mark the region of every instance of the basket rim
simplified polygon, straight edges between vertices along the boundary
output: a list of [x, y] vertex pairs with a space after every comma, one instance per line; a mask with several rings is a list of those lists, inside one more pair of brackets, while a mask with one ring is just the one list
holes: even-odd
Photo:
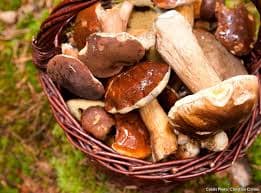
[[[181, 160], [176, 160], [154, 163], [125, 156], [119, 154], [109, 147], [85, 132], [80, 125], [70, 113], [66, 104], [59, 90], [49, 77], [44, 71], [46, 64], [50, 58], [61, 52], [60, 45], [62, 41], [62, 33], [66, 26], [74, 19], [76, 14], [81, 10], [97, 2], [98, 0], [65, 0], [53, 9], [50, 16], [42, 23], [40, 31], [32, 44], [33, 50], [33, 61], [39, 70], [39, 78], [44, 92], [48, 99], [54, 116], [59, 125], [62, 127], [69, 142], [78, 149], [85, 153], [89, 158], [95, 161], [104, 167], [116, 173], [123, 174], [135, 178], [147, 180], [160, 180], [165, 182], [178, 181], [184, 181], [210, 173], [221, 171], [229, 167], [239, 158], [244, 156], [247, 150], [261, 131], [261, 75], [260, 71], [261, 67], [261, 54], [251, 53], [255, 59], [255, 68], [251, 71], [258, 77], [259, 83], [259, 102], [255, 109], [247, 121], [246, 121], [238, 128], [234, 132], [227, 148], [221, 152], [213, 152], [203, 156], [191, 159]], [[49, 40], [51, 43], [47, 43]]]

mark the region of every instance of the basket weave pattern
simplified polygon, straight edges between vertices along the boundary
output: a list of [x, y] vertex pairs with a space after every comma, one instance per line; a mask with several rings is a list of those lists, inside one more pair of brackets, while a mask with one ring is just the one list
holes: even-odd
[[[108, 169], [114, 172], [127, 175], [131, 177], [147, 180], [183, 181], [213, 172], [217, 172], [225, 169], [231, 166], [233, 162], [244, 155], [246, 151], [253, 142], [261, 130], [261, 99], [249, 119], [232, 133], [227, 149], [222, 152], [214, 152], [194, 159], [176, 160], [160, 163], [154, 163], [127, 157], [120, 155], [106, 145], [87, 134], [69, 112], [66, 104], [59, 90], [45, 72], [46, 65], [50, 58], [62, 52], [60, 46], [62, 39], [62, 32], [75, 17], [79, 11], [97, 2], [97, 0], [65, 0], [54, 9], [49, 17], [42, 24], [39, 34], [33, 42], [33, 60], [35, 64], [40, 70], [40, 79], [43, 89], [49, 100], [54, 116], [64, 131], [69, 141], [76, 147], [86, 154], [91, 159], [97, 162]], [[248, 59], [251, 73], [259, 77], [259, 86], [261, 83], [261, 50], [257, 48], [250, 55]], [[258, 46], [261, 44], [261, 39], [259, 39]], [[261, 97], [261, 86], [259, 92]]]

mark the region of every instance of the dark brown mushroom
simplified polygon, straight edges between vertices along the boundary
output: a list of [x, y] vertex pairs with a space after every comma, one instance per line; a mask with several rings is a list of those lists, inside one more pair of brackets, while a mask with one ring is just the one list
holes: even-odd
[[112, 116], [105, 111], [103, 107], [100, 107], [96, 106], [94, 107], [90, 107], [83, 111], [81, 119], [81, 123], [84, 130], [91, 134], [96, 138], [101, 140], [105, 140], [107, 135], [111, 130], [112, 126], [116, 125], [115, 124], [115, 122]]
[[110, 77], [117, 74], [122, 70], [124, 66], [128, 66], [138, 62], [138, 61], [142, 59], [145, 54], [145, 50], [141, 43], [133, 36], [125, 32], [120, 33], [96, 33], [91, 35], [87, 40], [85, 48], [80, 51], [79, 56], [80, 60], [84, 62], [95, 76], [102, 78]]
[[116, 132], [115, 141], [112, 145], [112, 148], [119, 153], [127, 156], [142, 159], [148, 157], [151, 153], [150, 143], [149, 136], [148, 132], [138, 113], [136, 112], [132, 112], [127, 114], [122, 115], [118, 114], [116, 116]]
[[60, 54], [62, 55], [57, 55], [51, 59], [48, 63], [47, 68], [47, 72], [51, 79], [55, 82], [62, 87], [67, 89], [72, 93], [80, 97], [87, 99], [99, 99], [103, 97], [105, 91], [103, 86], [101, 82], [94, 77], [90, 71], [87, 66], [85, 66], [78, 58]]
[[236, 55], [241, 56], [249, 53], [254, 47], [254, 45], [257, 40], [259, 30], [260, 22], [260, 16], [258, 11], [255, 6], [252, 2], [238, 1], [228, 0], [223, 3], [219, 3], [217, 7], [217, 15], [218, 25], [217, 30], [215, 34], [217, 39], [232, 53]]

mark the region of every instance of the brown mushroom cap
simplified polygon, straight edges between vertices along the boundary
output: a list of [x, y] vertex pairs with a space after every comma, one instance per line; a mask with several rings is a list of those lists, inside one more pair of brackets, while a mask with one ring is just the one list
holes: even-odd
[[124, 66], [132, 65], [142, 59], [145, 54], [145, 50], [141, 43], [133, 36], [125, 32], [120, 33], [96, 33], [91, 35], [87, 40], [85, 48], [80, 51], [79, 56], [80, 60], [84, 62], [89, 68], [94, 75], [101, 78], [105, 78], [110, 77], [117, 74], [122, 70]]
[[126, 113], [146, 105], [159, 95], [166, 86], [168, 82], [170, 75], [170, 67], [164, 63], [144, 62], [139, 64], [120, 74], [113, 78], [109, 85], [105, 95], [105, 108], [108, 112], [113, 113]]
[[107, 135], [111, 130], [112, 126], [116, 125], [115, 124], [113, 117], [105, 111], [103, 107], [99, 107], [97, 106], [95, 107], [91, 107], [83, 111], [81, 119], [81, 122], [83, 129], [90, 133], [95, 137], [98, 139], [102, 140], [106, 140], [105, 139]]
[[214, 19], [215, 17], [216, 1], [218, 0], [202, 0], [200, 8], [200, 18], [206, 20], [210, 21]]
[[185, 97], [176, 102], [169, 112], [168, 115], [176, 129], [183, 133], [191, 136], [192, 135], [202, 138], [203, 135], [207, 137], [207, 134], [214, 133], [220, 130], [225, 130], [236, 126], [243, 122], [248, 116], [249, 118], [251, 112], [257, 103], [258, 97], [258, 80], [256, 76], [250, 75], [239, 75], [224, 81], [217, 85], [200, 91], [196, 94]]
[[101, 99], [105, 91], [103, 86], [100, 81], [95, 78], [87, 67], [81, 61], [76, 58], [69, 56], [60, 54], [62, 55], [57, 55], [51, 59], [48, 63], [47, 68], [47, 72], [53, 81], [54, 81], [59, 85], [67, 89], [74, 94], [80, 97], [88, 99]]
[[96, 3], [83, 10], [79, 12], [76, 18], [75, 24], [73, 30], [73, 38], [78, 48], [81, 49], [85, 46], [87, 37], [93, 33], [100, 31], [101, 31], [101, 26], [96, 14], [95, 10], [97, 6], [100, 3]]
[[116, 117], [116, 134], [115, 141], [112, 145], [112, 148], [119, 153], [130, 157], [138, 158], [142, 159], [147, 157], [151, 154], [150, 141], [148, 132], [138, 113], [136, 112], [132, 112], [124, 115], [117, 114]]
[[[257, 39], [260, 22], [260, 17], [258, 11], [253, 4], [252, 7], [253, 13], [249, 11], [242, 1], [242, 4], [234, 5], [236, 6], [231, 8], [221, 3], [217, 7], [217, 16], [218, 24], [217, 29], [215, 35], [218, 40], [232, 53], [236, 55], [241, 56], [249, 53], [254, 46]], [[231, 1], [224, 1], [232, 4], [239, 1], [229, 0]]]
[[169, 86], [167, 86], [158, 97], [159, 102], [163, 109], [164, 109], [167, 113], [170, 109], [175, 103], [179, 98], [179, 96], [177, 92], [172, 88]]
[[183, 1], [177, 0], [153, 0], [153, 3], [158, 7], [164, 9], [170, 9], [183, 5], [190, 4], [194, 2], [194, 0], [181, 0]]

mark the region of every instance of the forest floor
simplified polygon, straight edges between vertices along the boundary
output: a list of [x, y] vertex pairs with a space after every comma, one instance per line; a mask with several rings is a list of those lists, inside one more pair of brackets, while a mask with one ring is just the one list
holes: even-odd
[[[6, 22], [0, 21], [0, 136], [0, 193], [59, 193], [121, 193], [125, 192], [135, 193], [139, 191], [132, 190], [127, 187], [118, 187], [111, 183], [106, 175], [96, 171], [94, 167], [88, 165], [85, 157], [82, 153], [75, 149], [68, 143], [62, 130], [55, 121], [52, 115], [47, 99], [42, 91], [38, 81], [37, 71], [32, 63], [31, 56], [31, 41], [33, 36], [35, 36], [41, 23], [48, 15], [53, 6], [59, 2], [59, 0], [0, 0], [0, 14], [10, 9], [15, 17], [14, 21], [9, 17]], [[210, 175], [180, 185], [171, 192], [175, 193], [197, 193], [206, 192], [205, 187], [238, 187], [238, 183], [231, 174], [231, 170], [226, 171], [215, 175]], [[251, 186], [254, 187], [260, 186], [261, 180], [261, 138], [259, 137], [248, 152], [245, 165], [250, 168]]]

